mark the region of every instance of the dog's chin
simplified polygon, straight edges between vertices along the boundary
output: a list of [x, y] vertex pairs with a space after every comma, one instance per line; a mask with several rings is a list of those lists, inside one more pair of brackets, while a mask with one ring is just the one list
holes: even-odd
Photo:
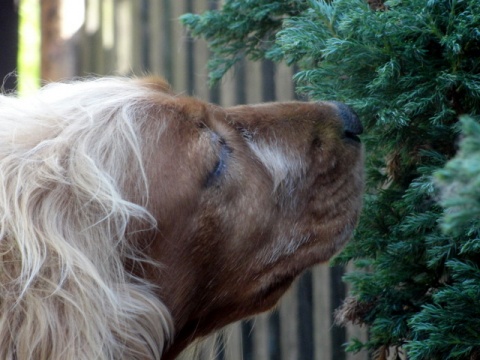
[[[280, 257], [271, 267], [270, 271], [264, 273], [257, 277], [261, 280], [254, 289], [252, 297], [256, 303], [255, 306], [259, 308], [261, 313], [274, 307], [283, 294], [287, 291], [294, 281], [297, 278], [305, 271], [310, 268], [326, 261], [334, 254], [342, 248], [344, 243], [349, 239], [351, 234], [343, 235], [335, 241], [328, 242], [327, 245], [323, 242], [311, 241], [304, 244], [298, 248], [295, 254], [290, 254]], [[309, 238], [316, 239], [313, 235]]]
[[256, 313], [260, 313], [272, 309], [277, 304], [279, 300], [291, 286], [297, 275], [291, 274], [292, 275], [275, 276], [267, 283], [258, 289], [254, 297], [254, 304]]

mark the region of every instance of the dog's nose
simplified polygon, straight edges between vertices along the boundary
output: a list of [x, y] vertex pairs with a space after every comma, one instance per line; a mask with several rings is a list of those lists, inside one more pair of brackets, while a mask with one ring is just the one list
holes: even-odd
[[343, 122], [345, 136], [351, 138], [356, 138], [356, 136], [363, 133], [363, 127], [357, 114], [353, 110], [353, 109], [346, 105], [342, 103], [338, 102], [333, 102], [336, 106], [338, 110], [339, 115]]

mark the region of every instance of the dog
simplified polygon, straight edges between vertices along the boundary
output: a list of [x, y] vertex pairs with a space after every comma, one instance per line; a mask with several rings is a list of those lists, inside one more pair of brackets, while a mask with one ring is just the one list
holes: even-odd
[[152, 77], [143, 79], [101, 78], [49, 84], [25, 99], [5, 94], [0, 99], [0, 359], [23, 360], [174, 359], [188, 344], [238, 320], [272, 308], [297, 276], [309, 267], [329, 259], [350, 239], [360, 213], [363, 187], [363, 149], [358, 137], [363, 127], [350, 107], [337, 102], [282, 102], [224, 108], [195, 99], [176, 95], [164, 80]]

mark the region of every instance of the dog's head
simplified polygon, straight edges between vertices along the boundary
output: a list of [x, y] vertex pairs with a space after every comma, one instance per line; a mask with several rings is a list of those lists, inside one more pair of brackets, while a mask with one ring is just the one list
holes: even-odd
[[159, 89], [158, 102], [151, 110], [152, 123], [146, 133], [158, 131], [156, 122], [162, 122], [163, 132], [147, 145], [149, 156], [146, 162], [151, 197], [149, 209], [158, 222], [158, 233], [148, 246], [148, 253], [163, 266], [150, 269], [146, 274], [161, 287], [160, 296], [172, 312], [176, 330], [174, 347], [181, 347], [193, 337], [204, 335], [231, 322], [271, 308], [298, 275], [308, 267], [328, 259], [343, 246], [352, 234], [360, 210], [363, 179], [362, 149], [357, 136], [361, 133], [362, 127], [356, 115], [345, 105], [333, 102], [306, 103], [302, 102], [272, 103], [224, 108], [190, 98], [173, 97], [164, 91], [165, 85], [150, 85]]

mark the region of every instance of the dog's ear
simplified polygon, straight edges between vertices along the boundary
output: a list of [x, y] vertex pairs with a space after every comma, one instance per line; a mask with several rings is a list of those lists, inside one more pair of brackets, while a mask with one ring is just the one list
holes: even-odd
[[151, 75], [152, 76], [147, 76], [142, 78], [138, 78], [137, 81], [142, 84], [152, 89], [165, 93], [172, 95], [176, 95], [175, 94], [170, 84], [162, 77]]

